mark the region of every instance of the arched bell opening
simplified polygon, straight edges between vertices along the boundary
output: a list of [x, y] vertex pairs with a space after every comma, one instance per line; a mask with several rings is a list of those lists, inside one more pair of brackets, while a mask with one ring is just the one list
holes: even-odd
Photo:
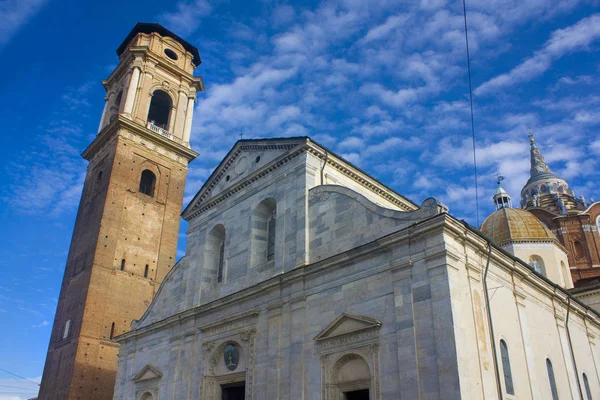
[[170, 115], [172, 105], [172, 101], [170, 96], [164, 91], [159, 89], [154, 91], [152, 97], [150, 104], [147, 121], [151, 124], [168, 131]]

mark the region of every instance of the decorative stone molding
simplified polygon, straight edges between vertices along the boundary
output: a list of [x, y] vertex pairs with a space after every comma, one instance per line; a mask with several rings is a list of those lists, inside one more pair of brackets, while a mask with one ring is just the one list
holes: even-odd
[[240, 328], [249, 327], [255, 327], [257, 319], [259, 313], [255, 311], [243, 315], [230, 318], [224, 320], [206, 327], [201, 327], [200, 329], [203, 333], [205, 337], [219, 336], [221, 334], [225, 332], [230, 333], [230, 332], [239, 330]]
[[[205, 339], [202, 343], [203, 357], [202, 368], [201, 398], [207, 400], [215, 400], [220, 399], [221, 383], [245, 382], [245, 398], [249, 400], [253, 399], [253, 384], [255, 360], [255, 353], [256, 325], [258, 312], [252, 312], [244, 315], [235, 317], [201, 329]], [[220, 372], [217, 368], [225, 348], [229, 344], [234, 344], [240, 347], [245, 357], [244, 370], [226, 373]]]
[[[379, 355], [379, 340], [378, 331], [381, 326], [381, 322], [369, 317], [343, 313], [315, 337], [317, 353], [321, 354], [322, 388], [322, 400], [343, 400], [343, 394], [345, 390], [369, 389], [371, 394], [371, 400], [380, 400]], [[345, 363], [358, 358], [364, 360], [369, 367], [370, 379], [343, 383], [338, 381], [339, 372]]]
[[157, 368], [149, 364], [144, 366], [140, 371], [133, 379], [135, 383], [135, 399], [137, 400], [142, 399], [145, 394], [149, 393], [152, 395], [152, 399], [158, 399], [160, 378], [161, 379], [163, 375]]
[[382, 207], [376, 204], [361, 194], [353, 190], [343, 186], [335, 185], [320, 185], [309, 190], [309, 204], [315, 204], [319, 202], [326, 201], [331, 195], [336, 194], [342, 195], [350, 198], [372, 212], [383, 217], [404, 221], [416, 221], [428, 218], [448, 211], [446, 206], [433, 198], [428, 198], [424, 200], [422, 204], [418, 209], [410, 211], [400, 211]]
[[[379, 343], [372, 343], [352, 350], [344, 351], [336, 353], [326, 354], [321, 357], [322, 385], [322, 400], [344, 400], [344, 392], [349, 390], [370, 389], [370, 400], [380, 400], [381, 396], [379, 372]], [[355, 359], [362, 359], [367, 363], [371, 375], [370, 379], [342, 383], [338, 381], [339, 372], [345, 363]]]

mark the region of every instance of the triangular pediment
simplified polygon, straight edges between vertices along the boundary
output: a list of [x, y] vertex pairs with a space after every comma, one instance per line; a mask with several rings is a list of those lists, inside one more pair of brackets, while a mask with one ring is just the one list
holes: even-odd
[[262, 173], [267, 172], [271, 173], [277, 165], [286, 155], [307, 144], [309, 138], [302, 137], [298, 138], [258, 139], [239, 140], [216, 168], [183, 212], [184, 219], [194, 213], [197, 209], [213, 199], [246, 181], [251, 180]]
[[152, 380], [156, 379], [160, 379], [162, 377], [162, 373], [155, 367], [149, 364], [148, 364], [142, 368], [141, 371], [132, 379], [136, 382], [140, 382]]
[[314, 340], [324, 340], [348, 334], [356, 333], [367, 330], [380, 328], [381, 322], [373, 318], [346, 313], [343, 313], [316, 336]]

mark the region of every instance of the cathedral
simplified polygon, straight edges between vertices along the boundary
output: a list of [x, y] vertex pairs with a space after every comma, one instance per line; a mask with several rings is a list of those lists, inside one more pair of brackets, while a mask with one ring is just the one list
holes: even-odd
[[[43, 375], [40, 399], [156, 400], [161, 399], [247, 400], [528, 399], [600, 399], [600, 315], [596, 310], [600, 276], [600, 204], [576, 198], [566, 182], [551, 173], [531, 135], [531, 177], [522, 191], [522, 208], [513, 208], [510, 196], [499, 186], [493, 199], [496, 209], [478, 229], [452, 216], [446, 206], [432, 197], [417, 205], [308, 137], [238, 140], [182, 213], [183, 191], [188, 163], [198, 155], [189, 145], [195, 98], [205, 85], [193, 72], [201, 64], [197, 48], [158, 24], [138, 23], [117, 50], [120, 64], [104, 83], [107, 94], [98, 134], [82, 155], [89, 163]], [[174, 263], [180, 214], [188, 223], [185, 257]]]

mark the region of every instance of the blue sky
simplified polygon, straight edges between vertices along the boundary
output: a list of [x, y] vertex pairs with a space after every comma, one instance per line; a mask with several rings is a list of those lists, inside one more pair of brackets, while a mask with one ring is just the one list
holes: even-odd
[[[4, 335], [0, 345], [0, 367], [33, 380], [40, 378], [86, 166], [79, 154], [94, 137], [103, 106], [104, 92], [99, 80], [106, 78], [118, 62], [115, 50], [137, 21], [160, 22], [198, 47], [204, 63], [196, 70], [204, 79], [207, 91], [199, 95], [192, 132], [192, 145], [201, 155], [189, 168], [185, 202], [189, 201], [242, 132], [245, 138], [308, 135], [418, 203], [432, 195], [447, 204], [453, 214], [475, 224], [475, 203], [462, 6], [462, 2], [441, 0], [401, 1], [386, 0], [260, 1], [155, 1], [0, 0], [0, 108], [3, 112], [2, 179], [0, 194], [0, 320]], [[600, 156], [600, 56], [600, 2], [579, 0], [468, 0], [481, 219], [491, 212], [496, 172], [506, 175], [505, 187], [518, 205], [520, 189], [529, 175], [527, 128], [535, 130], [538, 144], [554, 172], [568, 181], [576, 194], [600, 199], [598, 160]], [[0, 371], [0, 400], [33, 397], [36, 386]], [[184, 246], [184, 234], [180, 234], [180, 253]]]

